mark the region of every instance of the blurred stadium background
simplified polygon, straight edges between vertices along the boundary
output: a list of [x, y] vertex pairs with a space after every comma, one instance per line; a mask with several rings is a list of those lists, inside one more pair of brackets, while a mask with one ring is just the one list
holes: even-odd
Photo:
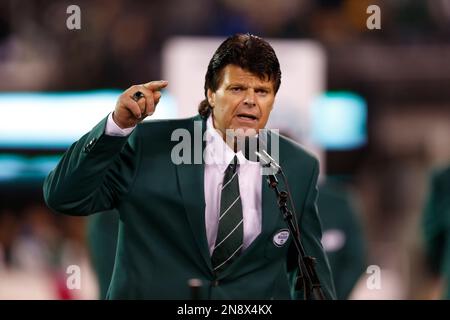
[[[120, 92], [133, 84], [164, 78], [171, 81], [154, 116], [163, 118], [193, 115], [203, 93], [202, 78], [206, 69], [205, 60], [196, 59], [201, 44], [214, 50], [217, 42], [236, 32], [250, 32], [284, 45], [282, 87], [286, 86], [274, 112], [273, 125], [314, 150], [322, 160], [322, 175], [337, 180], [351, 194], [366, 242], [366, 265], [378, 265], [382, 270], [382, 289], [370, 291], [365, 284], [369, 274], [363, 272], [350, 297], [356, 299], [436, 299], [441, 296], [443, 282], [428, 271], [420, 230], [420, 223], [427, 195], [429, 175], [434, 168], [450, 163], [450, 0], [282, 0], [230, 0], [74, 1], [2, 0], [0, 4], [0, 299], [96, 299], [100, 293], [87, 244], [86, 219], [56, 215], [49, 212], [42, 199], [42, 181], [67, 147], [111, 111]], [[82, 271], [81, 290], [69, 290], [66, 285], [68, 265], [79, 265]], [[374, 3], [381, 8], [381, 30], [368, 30], [366, 8]], [[75, 4], [81, 8], [81, 30], [67, 30], [67, 6]], [[205, 49], [206, 60], [214, 53]]]

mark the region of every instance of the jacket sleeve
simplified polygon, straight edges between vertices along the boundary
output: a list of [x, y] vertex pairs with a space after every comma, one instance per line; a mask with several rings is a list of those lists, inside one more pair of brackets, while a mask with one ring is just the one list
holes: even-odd
[[62, 157], [55, 169], [51, 171], [44, 181], [43, 190], [45, 203], [54, 211], [71, 215], [88, 215], [100, 211], [115, 208], [120, 198], [126, 195], [134, 179], [137, 163], [136, 149], [138, 141], [137, 136], [137, 128], [130, 136], [124, 137], [109, 136], [104, 134], [107, 118], [105, 118], [90, 131], [71, 146]]
[[[317, 204], [318, 190], [317, 184], [319, 171], [319, 165], [317, 160], [314, 160], [314, 164], [305, 203], [300, 213], [300, 217], [298, 222], [300, 226], [300, 238], [306, 255], [315, 258], [315, 267], [316, 273], [321, 284], [321, 287], [326, 299], [336, 299], [335, 288], [328, 259], [321, 243], [322, 233], [322, 229], [320, 220], [318, 214]], [[292, 241], [289, 254], [289, 266], [291, 270], [290, 276], [293, 281], [298, 276], [297, 264], [297, 254], [294, 243]], [[298, 299], [303, 299], [303, 292], [296, 291], [294, 296]]]

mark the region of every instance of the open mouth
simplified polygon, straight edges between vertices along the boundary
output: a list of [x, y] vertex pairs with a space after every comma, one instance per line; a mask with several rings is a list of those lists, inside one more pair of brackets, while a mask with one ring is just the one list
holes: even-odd
[[242, 120], [247, 121], [255, 121], [259, 119], [255, 116], [255, 115], [243, 113], [239, 114], [238, 113], [237, 117]]

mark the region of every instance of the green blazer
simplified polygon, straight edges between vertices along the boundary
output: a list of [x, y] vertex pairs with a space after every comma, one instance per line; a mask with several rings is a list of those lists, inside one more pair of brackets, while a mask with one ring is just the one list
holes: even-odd
[[435, 171], [432, 176], [427, 200], [422, 221], [422, 229], [426, 255], [430, 268], [437, 274], [443, 276], [445, 283], [444, 299], [450, 299], [450, 167], [447, 168]]
[[[107, 298], [114, 299], [189, 299], [192, 295], [187, 281], [192, 278], [200, 279], [203, 284], [199, 297], [206, 299], [296, 299], [300, 293], [293, 289], [293, 280], [296, 270], [292, 235], [282, 247], [275, 245], [274, 236], [288, 227], [279, 212], [274, 194], [263, 178], [262, 195], [262, 229], [260, 234], [232, 265], [218, 276], [213, 273], [205, 230], [204, 164], [174, 164], [171, 159], [172, 148], [180, 143], [171, 139], [174, 130], [184, 128], [194, 137], [194, 122], [200, 123], [201, 132], [205, 131], [206, 123], [199, 116], [187, 119], [151, 121], [139, 124], [129, 137], [117, 137], [104, 135], [107, 117], [70, 147], [54, 170], [50, 172], [44, 183], [44, 198], [48, 206], [56, 212], [73, 215], [84, 215], [116, 208], [120, 215], [116, 259]], [[318, 168], [318, 161], [294, 142], [280, 137], [280, 163], [289, 178], [301, 230], [303, 244], [307, 253], [317, 259], [317, 272], [327, 298], [335, 298], [335, 293], [328, 261], [320, 243], [321, 227], [316, 208]], [[191, 157], [199, 154], [192, 152]]]

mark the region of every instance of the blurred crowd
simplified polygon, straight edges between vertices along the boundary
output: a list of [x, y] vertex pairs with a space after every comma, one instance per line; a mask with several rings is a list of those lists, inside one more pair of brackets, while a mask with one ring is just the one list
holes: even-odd
[[[56, 216], [50, 212], [42, 202], [31, 202], [19, 209], [11, 209], [4, 205], [0, 213], [0, 299], [94, 299], [98, 296], [95, 278], [91, 270], [89, 253], [86, 247], [84, 220], [63, 216]], [[83, 272], [79, 290], [70, 290], [67, 280], [71, 273], [70, 266], [77, 265]]]
[[[227, 0], [177, 0], [131, 1], [117, 0], [75, 1], [82, 11], [81, 31], [69, 31], [66, 26], [68, 1], [8, 0], [0, 3], [0, 90], [71, 90], [107, 87], [127, 87], [131, 80], [141, 82], [160, 76], [161, 55], [160, 51], [165, 41], [175, 35], [223, 36], [238, 32], [249, 32], [272, 38], [312, 38], [331, 48], [335, 46], [347, 48], [350, 53], [353, 46], [361, 43], [408, 44], [426, 43], [431, 45], [449, 41], [450, 10], [446, 0], [425, 1], [419, 0], [395, 1], [341, 0], [247, 0], [243, 1]], [[382, 9], [382, 28], [374, 33], [366, 28], [366, 9], [369, 5], [378, 3]]]
[[[161, 50], [167, 40], [174, 36], [225, 36], [237, 32], [250, 32], [269, 38], [312, 39], [323, 45], [327, 55], [327, 90], [350, 90], [361, 94], [368, 102], [368, 144], [363, 148], [343, 152], [331, 151], [326, 152], [326, 173], [337, 178], [354, 200], [355, 215], [361, 224], [361, 232], [364, 236], [365, 266], [378, 265], [386, 274], [381, 291], [369, 291], [363, 284], [368, 275], [362, 269], [360, 279], [353, 277], [353, 288], [347, 290], [344, 298], [421, 299], [436, 299], [442, 297], [445, 285], [436, 262], [430, 267], [422, 233], [422, 218], [432, 189], [429, 184], [433, 170], [450, 164], [450, 62], [450, 2], [445, 0], [282, 0], [161, 0], [145, 1], [99, 0], [91, 1], [8, 0], [0, 2], [0, 91], [65, 91], [110, 88], [125, 89], [128, 85], [161, 78]], [[51, 214], [41, 199], [41, 180], [25, 191], [14, 185], [0, 184], [0, 299], [9, 298], [77, 299], [98, 297], [100, 285], [96, 284], [86, 232], [87, 220]], [[84, 266], [86, 283], [81, 291], [66, 290], [67, 267], [74, 264]], [[71, 3], [81, 7], [81, 30], [68, 30], [66, 26], [66, 9]], [[368, 30], [366, 7], [376, 3], [381, 9], [381, 30]]]

